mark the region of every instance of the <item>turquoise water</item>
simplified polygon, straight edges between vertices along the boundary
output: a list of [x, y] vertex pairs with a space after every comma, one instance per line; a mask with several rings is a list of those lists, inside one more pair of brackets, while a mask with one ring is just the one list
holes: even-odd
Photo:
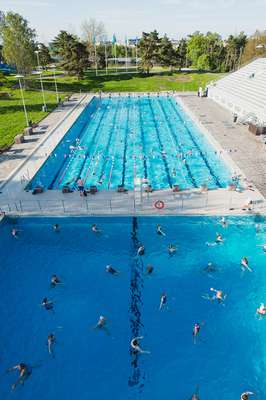
[[127, 189], [133, 189], [135, 178], [146, 179], [153, 189], [163, 189], [178, 185], [183, 189], [188, 189], [207, 184], [210, 189], [222, 187], [226, 187], [230, 179], [231, 173], [222, 161], [220, 156], [207, 141], [203, 135], [172, 97], [145, 97], [94, 98], [90, 105], [86, 108], [68, 132], [30, 183], [29, 189], [40, 185], [49, 189], [60, 189], [65, 185], [75, 188], [78, 177], [82, 178], [87, 188], [94, 184], [100, 189], [116, 189], [121, 184]]
[[[265, 334], [266, 320], [256, 318], [256, 309], [261, 302], [266, 302], [265, 255], [258, 245], [266, 242], [266, 219], [230, 218], [228, 227], [223, 229], [217, 218], [199, 217], [139, 218], [135, 220], [127, 218], [23, 218], [8, 221], [0, 225], [0, 286], [1, 298], [0, 317], [1, 321], [0, 338], [1, 343], [0, 364], [0, 395], [2, 399], [38, 400], [79, 399], [105, 400], [111, 397], [117, 400], [134, 399], [144, 400], [189, 399], [198, 386], [201, 400], [223, 399], [228, 400], [239, 399], [242, 392], [248, 390], [255, 392], [258, 400], [265, 399], [265, 365], [266, 355]], [[6, 373], [6, 369], [22, 361], [32, 367], [32, 373], [23, 386], [19, 385], [12, 393], [11, 386], [17, 378], [17, 372]], [[144, 335], [141, 346], [152, 353], [136, 356], [130, 352], [130, 342], [133, 337]], [[227, 297], [223, 305], [204, 298], [211, 287], [223, 290]], [[48, 354], [46, 342], [50, 332], [55, 333], [54, 358]], [[93, 329], [100, 315], [106, 316], [108, 332]], [[247, 256], [253, 272], [241, 272], [240, 261], [243, 256]], [[54, 301], [54, 312], [46, 310], [40, 305], [44, 296]], [[64, 283], [62, 287], [50, 288], [50, 276], [55, 273]], [[197, 321], [201, 324], [200, 336], [194, 345], [192, 337], [192, 327]], [[211, 246], [205, 245], [214, 241], [217, 231], [223, 234], [224, 244]], [[170, 242], [176, 244], [177, 252], [171, 259], [166, 250]], [[105, 272], [108, 263], [121, 272], [115, 277]], [[164, 291], [167, 295], [167, 306], [159, 311], [160, 296]], [[145, 256], [135, 257], [140, 241], [145, 245]], [[98, 236], [90, 230], [93, 222], [103, 231]], [[156, 234], [156, 223], [161, 224], [166, 236]], [[154, 266], [153, 275], [147, 276], [145, 272], [148, 263]], [[204, 269], [210, 261], [216, 270], [208, 274]], [[60, 232], [53, 232], [53, 223], [60, 223]], [[17, 239], [10, 234], [13, 227], [19, 230]], [[255, 228], [255, 222], [260, 224], [258, 233]]]

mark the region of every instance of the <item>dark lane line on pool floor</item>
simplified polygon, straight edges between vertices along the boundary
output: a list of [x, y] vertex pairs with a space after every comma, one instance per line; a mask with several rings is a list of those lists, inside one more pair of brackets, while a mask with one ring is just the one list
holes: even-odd
[[[131, 270], [130, 291], [131, 296], [130, 297], [129, 313], [130, 319], [131, 339], [136, 338], [140, 336], [140, 330], [143, 326], [141, 319], [141, 308], [143, 304], [142, 299], [142, 291], [144, 284], [143, 273], [144, 275], [144, 267], [143, 262], [141, 256], [136, 256], [138, 248], [140, 243], [137, 237], [137, 233], [138, 225], [137, 217], [133, 217], [132, 222], [132, 230], [133, 254], [133, 262]], [[145, 373], [141, 371], [139, 364], [139, 352], [135, 352], [131, 347], [130, 350], [132, 372], [128, 380], [128, 385], [131, 387], [139, 387], [139, 393], [141, 393], [144, 387]]]

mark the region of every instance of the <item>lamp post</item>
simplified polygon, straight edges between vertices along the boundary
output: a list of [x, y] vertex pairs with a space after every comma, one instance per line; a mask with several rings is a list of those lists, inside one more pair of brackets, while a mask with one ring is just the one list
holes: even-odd
[[59, 103], [59, 97], [57, 83], [56, 79], [55, 70], [56, 65], [54, 63], [52, 66], [53, 69], [54, 81], [55, 86], [56, 94], [57, 103]]
[[19, 82], [19, 85], [21, 94], [22, 102], [24, 110], [25, 118], [26, 122], [26, 126], [29, 127], [29, 122], [26, 108], [25, 101], [24, 97], [23, 90], [21, 82], [21, 79], [25, 77], [22, 75], [16, 75], [15, 78], [17, 78]]
[[38, 70], [40, 77], [40, 81], [42, 93], [43, 101], [43, 111], [46, 111], [47, 109], [45, 98], [44, 91], [43, 83], [42, 78], [42, 72], [40, 67], [40, 63], [39, 56], [40, 50], [36, 50], [35, 53], [37, 57]]

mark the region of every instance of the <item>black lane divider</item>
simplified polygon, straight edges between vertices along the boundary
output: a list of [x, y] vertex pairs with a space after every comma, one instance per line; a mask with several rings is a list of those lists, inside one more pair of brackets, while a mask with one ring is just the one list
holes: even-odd
[[[151, 99], [149, 98], [148, 97], [148, 102], [151, 110], [154, 122], [156, 132], [158, 141], [160, 146], [161, 151], [165, 150], [164, 149], [164, 147], [160, 137], [159, 130], [155, 116], [153, 108], [151, 103]], [[166, 158], [162, 155], [162, 159], [164, 164], [167, 176], [168, 183], [170, 188], [172, 188], [172, 183], [169, 168]]]
[[[52, 190], [54, 185], [57, 180], [57, 179], [65, 164], [69, 159], [67, 156], [66, 158], [64, 158], [58, 169], [56, 173], [53, 177], [52, 181], [49, 185], [48, 188], [48, 190]], [[79, 133], [78, 136], [75, 137], [69, 146], [72, 145], [72, 146], [76, 143], [76, 139], [81, 139], [83, 136], [85, 132], [85, 129], [91, 121], [86, 118], [84, 118], [84, 122], [83, 123], [82, 128]], [[96, 112], [98, 107], [97, 107], [94, 112]], [[64, 171], [62, 175], [66, 172]], [[76, 119], [75, 123], [77, 121]]]
[[127, 107], [127, 119], [125, 131], [124, 152], [123, 150], [123, 165], [122, 176], [122, 180], [121, 185], [124, 186], [125, 182], [125, 175], [127, 159], [127, 153], [128, 137], [129, 131], [128, 133], [129, 119], [129, 107]]
[[[108, 154], [109, 150], [109, 149], [113, 135], [113, 134], [116, 129], [116, 124], [117, 116], [119, 108], [120, 107], [118, 107], [121, 102], [120, 98], [117, 102], [118, 102], [114, 117], [113, 128], [110, 134], [109, 133], [109, 138], [103, 154]], [[102, 179], [104, 174], [106, 165], [109, 158], [108, 156], [108, 160], [106, 157], [103, 164], [101, 170], [99, 178], [100, 181]]]
[[[133, 245], [134, 257], [131, 270], [130, 291], [130, 300], [129, 311], [130, 319], [131, 339], [141, 336], [140, 331], [143, 326], [141, 319], [141, 309], [143, 304], [142, 299], [142, 291], [144, 284], [144, 267], [141, 255], [136, 257], [138, 246], [139, 248], [140, 243], [137, 237], [137, 232], [138, 226], [137, 217], [133, 217], [132, 224], [132, 239]], [[141, 370], [139, 363], [139, 359], [140, 355], [139, 352], [135, 352], [131, 347], [130, 350], [132, 372], [128, 380], [128, 385], [131, 387], [138, 387], [140, 394], [144, 386], [145, 374]]]
[[138, 107], [139, 115], [140, 125], [141, 137], [143, 148], [144, 157], [143, 155], [144, 174], [144, 178], [147, 179], [148, 177], [148, 173], [146, 157], [145, 152], [145, 136], [143, 128], [143, 120], [141, 112], [141, 109], [140, 100], [138, 100]]
[[199, 146], [197, 142], [194, 138], [190, 131], [184, 122], [185, 122], [181, 115], [178, 112], [178, 111], [170, 99], [170, 103], [174, 111], [177, 116], [183, 123], [184, 128], [185, 128], [189, 135], [192, 141], [199, 152], [205, 164], [208, 169], [210, 174], [213, 178], [217, 186], [221, 188], [222, 186], [219, 181], [217, 177], [213, 171], [207, 159]]
[[[174, 130], [171, 123], [169, 122], [167, 114], [164, 107], [161, 103], [161, 99], [159, 99], [159, 104], [162, 111], [164, 115], [167, 125], [168, 126], [173, 138], [180, 153], [183, 153], [181, 146], [179, 144], [178, 139]], [[188, 174], [189, 177], [193, 185], [193, 186], [197, 188], [197, 184], [194, 178], [190, 168], [188, 164], [186, 163], [183, 165], [186, 167]]]

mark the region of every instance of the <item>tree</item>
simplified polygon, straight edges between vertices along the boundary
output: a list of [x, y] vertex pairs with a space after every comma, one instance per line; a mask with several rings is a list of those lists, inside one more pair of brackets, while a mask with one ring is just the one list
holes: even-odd
[[3, 46], [3, 56], [8, 64], [12, 64], [16, 66], [18, 72], [25, 75], [30, 74], [36, 62], [35, 57], [34, 51], [36, 48], [36, 41], [35, 43], [36, 36], [35, 31], [28, 26], [28, 22], [21, 15], [12, 12], [8, 12], [4, 17], [1, 22], [0, 27], [0, 33], [2, 38]]
[[52, 62], [52, 58], [51, 57], [49, 48], [42, 43], [39, 43], [38, 46], [39, 52], [39, 56], [40, 64], [42, 67], [46, 67], [48, 64]]
[[261, 33], [257, 30], [256, 33], [248, 39], [241, 59], [241, 63], [246, 63], [253, 60], [254, 58], [259, 57], [266, 57], [266, 34]]
[[70, 75], [76, 75], [80, 80], [84, 75], [84, 73], [88, 66], [88, 55], [85, 44], [80, 42], [75, 36], [65, 31], [60, 31], [59, 35], [55, 38], [52, 44], [53, 50], [55, 54], [59, 57], [61, 67]]
[[142, 34], [142, 38], [140, 40], [139, 46], [140, 56], [141, 60], [140, 67], [145, 73], [149, 74], [150, 70], [153, 66], [155, 62], [159, 60], [159, 50], [158, 52], [160, 42], [159, 35], [158, 37], [158, 33], [155, 29], [153, 32], [147, 33], [143, 32]]
[[90, 20], [84, 20], [81, 26], [82, 33], [82, 37], [87, 47], [87, 50], [89, 55], [89, 59], [91, 63], [95, 63], [95, 47], [96, 43], [104, 42], [106, 34], [104, 23], [93, 18], [88, 19]]
[[159, 56], [160, 64], [163, 66], [167, 66], [171, 68], [171, 70], [173, 66], [177, 64], [177, 60], [176, 53], [173, 47], [172, 43], [166, 35], [161, 39], [159, 49]]
[[179, 42], [176, 51], [176, 67], [177, 65], [179, 69], [189, 66], [187, 64], [187, 40], [184, 38], [182, 38]]
[[247, 43], [247, 36], [243, 33], [245, 32], [242, 32], [237, 36], [230, 35], [226, 41], [225, 43], [226, 51], [226, 58], [224, 64], [224, 70], [227, 71], [235, 70], [241, 63], [242, 54], [243, 54], [245, 47]]

